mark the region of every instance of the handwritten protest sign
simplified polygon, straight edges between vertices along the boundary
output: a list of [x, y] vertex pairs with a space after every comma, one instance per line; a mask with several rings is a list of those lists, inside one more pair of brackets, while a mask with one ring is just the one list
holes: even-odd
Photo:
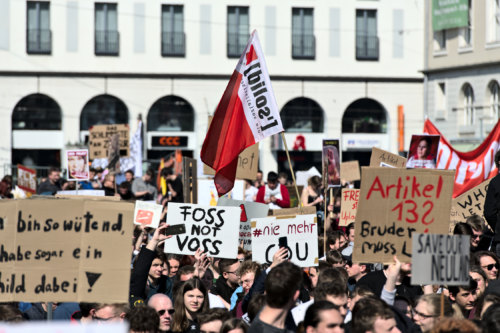
[[162, 214], [163, 206], [152, 202], [148, 202], [137, 200], [135, 204], [134, 219], [134, 224], [138, 225], [142, 225], [145, 227], [158, 228], [160, 220]]
[[89, 140], [90, 158], [91, 160], [99, 158], [107, 158], [109, 153], [110, 138], [119, 133], [120, 157], [127, 157], [130, 155], [129, 140], [129, 127], [125, 124], [116, 124], [114, 125], [96, 125], [91, 127], [89, 131]]
[[355, 241], [353, 255], [353, 261], [373, 263], [378, 262], [390, 263], [394, 254], [403, 262], [411, 262], [411, 246], [412, 234], [416, 232], [445, 234], [448, 230], [452, 194], [454, 178], [454, 171], [426, 169], [383, 168], [385, 167], [372, 168], [364, 167], [362, 171], [362, 178], [358, 209], [356, 215]]
[[168, 203], [167, 224], [171, 225], [180, 224], [186, 224], [186, 234], [177, 235], [165, 241], [165, 251], [169, 253], [193, 255], [199, 247], [210, 256], [224, 258], [229, 258], [233, 259], [237, 257], [239, 226], [241, 211], [240, 207], [215, 207], [191, 204], [177, 203]]
[[[212, 206], [216, 206], [219, 199], [218, 195], [213, 179], [198, 179], [197, 183], [198, 187], [198, 204]], [[228, 193], [224, 196], [231, 199], [240, 200], [244, 200], [244, 180], [236, 180], [233, 189]]]
[[[236, 174], [236, 179], [255, 179], [258, 170], [259, 152], [259, 144], [257, 143], [247, 148], [239, 154], [238, 158], [238, 162]], [[215, 171], [207, 165], [203, 164], [203, 173], [207, 175], [215, 175]]]
[[370, 167], [388, 167], [401, 168], [405, 168], [407, 163], [407, 159], [406, 158], [386, 151], [375, 147], [373, 147], [370, 162]]
[[18, 176], [17, 181], [18, 187], [25, 191], [33, 194], [36, 193], [37, 182], [36, 179], [36, 170], [34, 170], [18, 164]]
[[340, 177], [342, 181], [349, 182], [360, 180], [361, 176], [360, 175], [359, 163], [356, 159], [356, 161], [352, 161], [344, 162], [340, 164]]
[[356, 214], [358, 206], [359, 197], [360, 189], [342, 189], [341, 206], [341, 214], [339, 220], [339, 226], [346, 226], [350, 223], [355, 221]]
[[415, 285], [427, 284], [446, 285], [467, 285], [469, 282], [469, 262], [470, 236], [466, 235], [420, 234], [422, 233], [414, 233], [412, 241], [413, 245], [412, 254], [412, 271], [411, 282]]
[[93, 200], [39, 199], [0, 202], [0, 301], [14, 301], [37, 302], [49, 301], [60, 302], [128, 302], [130, 267], [130, 241], [132, 234], [133, 204], [124, 202], [102, 202]]
[[100, 322], [89, 322], [84, 325], [77, 325], [72, 321], [66, 320], [68, 321], [48, 321], [44, 322], [42, 321], [15, 323], [0, 323], [0, 332], [5, 333], [23, 333], [27, 332], [48, 333], [55, 333], [53, 332], [62, 333], [129, 333], [127, 322], [107, 322], [105, 325]]
[[464, 222], [469, 216], [476, 215], [483, 216], [484, 203], [488, 186], [491, 179], [488, 179], [470, 190], [457, 197], [452, 200], [452, 208], [450, 216], [450, 230], [453, 230], [455, 224], [459, 222]]
[[251, 221], [252, 233], [252, 259], [261, 263], [271, 263], [273, 255], [279, 248], [279, 244], [285, 244], [288, 249], [289, 259], [294, 263], [301, 267], [317, 266], [318, 262], [318, 240], [316, 214], [298, 215], [294, 217], [283, 218], [277, 217], [269, 217], [256, 219]]
[[229, 199], [223, 196], [218, 201], [217, 206], [225, 206], [240, 207], [241, 211], [240, 219], [239, 236], [239, 245], [243, 241], [243, 246], [245, 250], [251, 250], [251, 230], [250, 221], [256, 218], [265, 217], [268, 215], [268, 211], [269, 209], [268, 205], [260, 203]]

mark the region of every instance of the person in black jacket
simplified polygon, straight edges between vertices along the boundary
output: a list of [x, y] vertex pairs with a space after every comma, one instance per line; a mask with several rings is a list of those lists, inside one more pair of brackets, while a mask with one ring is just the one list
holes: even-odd
[[[494, 240], [496, 243], [496, 253], [498, 257], [500, 253], [500, 223], [498, 223], [500, 208], [500, 174], [497, 174], [489, 183], [486, 195], [484, 206], [484, 216], [487, 222], [495, 233]], [[500, 150], [498, 150], [495, 155], [494, 159], [496, 167], [500, 170]]]
[[164, 224], [155, 230], [153, 236], [146, 246], [142, 248], [135, 262], [134, 270], [132, 271], [130, 287], [130, 296], [131, 300], [137, 301], [138, 298], [146, 301], [152, 296], [157, 293], [162, 293], [168, 296], [172, 299], [172, 280], [166, 275], [162, 274], [163, 270], [163, 266], [166, 261], [165, 253], [156, 250], [158, 243], [172, 236], [163, 236], [162, 231], [169, 227]]

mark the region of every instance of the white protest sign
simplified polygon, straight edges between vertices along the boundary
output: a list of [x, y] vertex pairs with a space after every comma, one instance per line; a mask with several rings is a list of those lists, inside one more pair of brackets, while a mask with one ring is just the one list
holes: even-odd
[[[217, 202], [219, 198], [213, 179], [198, 179], [198, 204], [202, 205], [213, 206], [217, 206]], [[244, 200], [244, 180], [235, 180], [233, 189], [228, 193], [223, 196], [231, 199], [240, 200]]]
[[237, 257], [239, 225], [241, 210], [239, 207], [214, 207], [201, 205], [180, 203], [168, 203], [167, 224], [171, 225], [182, 224], [186, 225], [186, 234], [176, 235], [165, 241], [165, 252], [177, 254], [190, 255], [194, 255], [195, 251], [200, 248], [210, 256], [214, 257], [227, 258], [233, 259]]
[[162, 212], [163, 206], [152, 202], [148, 202], [137, 200], [135, 205], [134, 218], [134, 224], [138, 225], [142, 225], [145, 227], [158, 228]]
[[317, 266], [318, 262], [318, 240], [316, 214], [310, 215], [298, 215], [291, 218], [275, 217], [259, 218], [251, 221], [252, 233], [252, 260], [262, 263], [271, 263], [274, 254], [279, 248], [279, 244], [287, 244], [290, 261], [301, 267]]
[[469, 260], [470, 236], [466, 235], [451, 235], [414, 233], [412, 240], [412, 270], [411, 283], [414, 285], [429, 284], [444, 285], [467, 285], [469, 282]]
[[103, 323], [97, 322], [90, 322], [83, 325], [79, 325], [69, 321], [62, 322], [58, 321], [39, 321], [35, 322], [11, 323], [12, 324], [0, 323], [0, 332], [5, 333], [22, 333], [26, 332], [49, 333], [57, 332], [58, 333], [125, 333], [129, 332], [127, 322], [107, 322]]
[[260, 203], [229, 199], [224, 196], [219, 198], [217, 206], [235, 206], [240, 207], [241, 211], [240, 219], [239, 236], [239, 243], [243, 242], [243, 246], [245, 250], [251, 250], [251, 228], [250, 221], [254, 219], [268, 216], [269, 206], [265, 204]]
[[82, 190], [75, 191], [77, 190], [69, 190], [57, 191], [57, 193], [55, 194], [62, 195], [69, 195], [88, 196], [100, 196], [104, 197], [105, 195], [105, 191], [103, 190], [82, 189]]

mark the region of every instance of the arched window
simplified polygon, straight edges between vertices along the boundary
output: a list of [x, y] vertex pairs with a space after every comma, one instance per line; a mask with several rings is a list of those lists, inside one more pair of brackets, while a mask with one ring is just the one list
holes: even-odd
[[42, 94], [34, 94], [27, 96], [20, 100], [15, 107], [12, 114], [12, 130], [61, 130], [62, 114], [60, 107], [52, 98]]
[[300, 97], [292, 100], [285, 104], [280, 113], [281, 118], [284, 129], [288, 132], [315, 133], [320, 133], [324, 131], [324, 112], [317, 102], [308, 98]]
[[472, 86], [467, 83], [463, 85], [462, 90], [462, 100], [464, 112], [464, 124], [467, 125], [474, 125], [475, 121], [474, 98], [474, 94]]
[[342, 118], [342, 133], [387, 133], [387, 116], [384, 107], [378, 102], [372, 99], [364, 98], [355, 101], [348, 106]]
[[147, 120], [147, 131], [194, 131], [194, 110], [190, 103], [180, 97], [170, 95], [172, 96], [166, 96], [159, 99], [152, 105], [148, 113]]
[[499, 102], [500, 104], [499, 97], [500, 87], [497, 81], [493, 79], [488, 86], [489, 99], [490, 105], [490, 115], [495, 118], [493, 119], [497, 119], [500, 117], [499, 110]]
[[80, 130], [84, 131], [95, 125], [108, 124], [128, 124], [129, 121], [128, 110], [124, 103], [119, 99], [110, 95], [101, 95], [95, 97], [88, 101], [81, 112], [80, 121]]

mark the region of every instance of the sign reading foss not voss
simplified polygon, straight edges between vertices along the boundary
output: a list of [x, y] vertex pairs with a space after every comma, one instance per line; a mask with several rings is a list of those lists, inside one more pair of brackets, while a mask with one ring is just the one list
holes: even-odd
[[411, 262], [411, 242], [413, 233], [435, 233], [446, 234], [448, 231], [454, 171], [419, 169], [385, 168], [384, 167], [374, 168], [363, 167], [359, 203], [355, 221], [355, 241], [353, 255], [353, 261], [366, 262], [392, 262], [393, 255], [398, 255], [399, 260], [406, 262]]
[[111, 303], [128, 301], [128, 296], [130, 269], [130, 241], [132, 234], [133, 204], [122, 202], [103, 202], [91, 200], [49, 199], [36, 199], [0, 202], [0, 301], [47, 302], [102, 302]]

